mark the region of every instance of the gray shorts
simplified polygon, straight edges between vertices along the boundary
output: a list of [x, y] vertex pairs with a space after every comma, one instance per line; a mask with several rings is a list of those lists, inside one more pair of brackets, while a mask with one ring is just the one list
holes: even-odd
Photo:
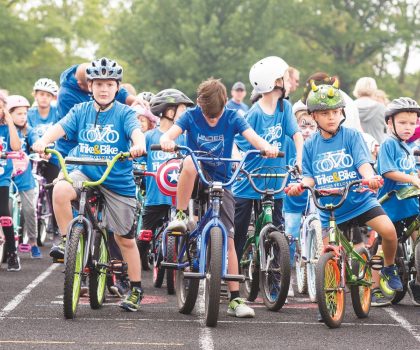
[[[109, 190], [102, 186], [98, 186], [99, 189], [105, 199], [105, 203], [103, 217], [103, 221], [107, 229], [108, 229], [120, 236], [125, 236], [128, 238], [134, 238], [133, 226], [135, 217], [136, 205], [136, 198], [119, 195]], [[89, 178], [79, 170], [75, 170], [68, 175], [74, 181], [89, 181]], [[79, 199], [81, 190], [74, 188]]]
[[234, 225], [235, 205], [235, 201], [232, 192], [229, 190], [224, 190], [220, 213], [220, 218], [222, 222], [226, 228], [228, 236], [229, 237], [233, 239], [234, 237]]

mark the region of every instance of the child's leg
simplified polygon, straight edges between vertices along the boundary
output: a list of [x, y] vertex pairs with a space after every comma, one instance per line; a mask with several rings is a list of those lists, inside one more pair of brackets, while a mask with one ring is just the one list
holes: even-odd
[[[228, 237], [228, 273], [237, 275], [239, 273], [238, 260], [236, 253], [235, 244], [234, 240], [232, 237]], [[239, 293], [239, 282], [235, 281], [228, 281], [227, 283], [228, 289], [230, 292], [234, 291], [238, 291]]]
[[121, 251], [124, 260], [127, 264], [128, 270], [128, 274], [130, 281], [141, 281], [140, 255], [134, 238], [121, 236], [115, 233], [114, 236], [115, 240]]
[[[290, 263], [293, 268], [295, 261], [296, 242], [299, 238], [300, 228], [302, 213], [291, 213], [285, 212], [284, 216], [285, 218], [285, 231], [287, 236], [290, 237], [289, 247], [290, 255]], [[301, 245], [301, 251], [302, 249], [301, 255], [303, 251], [303, 245]]]
[[[0, 216], [5, 216], [9, 217], [11, 216], [9, 207], [8, 203], [9, 203], [9, 186], [0, 186]], [[16, 248], [15, 243], [13, 227], [3, 227], [3, 232], [6, 240], [5, 247], [8, 254], [16, 252]]]
[[25, 227], [27, 231], [29, 242], [32, 246], [37, 246], [37, 238], [38, 232], [37, 228], [36, 215], [35, 202], [34, 197], [35, 199], [35, 194], [33, 189], [26, 191], [19, 192], [20, 196], [22, 205], [22, 212], [25, 222]]
[[248, 228], [250, 223], [252, 211], [253, 199], [235, 198], [235, 203], [234, 226], [234, 230], [235, 234], [234, 241], [236, 251], [237, 261], [240, 261], [247, 238]]
[[387, 215], [380, 215], [366, 222], [366, 223], [382, 237], [382, 248], [384, 255], [384, 265], [389, 266], [393, 265], [395, 261], [395, 256], [397, 248], [397, 236], [396, 231], [394, 225]]
[[53, 205], [55, 214], [60, 232], [63, 237], [67, 234], [67, 227], [70, 222], [73, 218], [72, 208], [71, 205], [71, 201], [76, 200], [77, 196], [76, 192], [71, 184], [64, 180], [59, 182], [54, 186], [53, 195]]
[[177, 188], [177, 209], [185, 211], [188, 207], [189, 201], [191, 197], [194, 186], [194, 180], [197, 176], [197, 172], [193, 162], [190, 156], [189, 156], [184, 159], [182, 165], [182, 169], [179, 178]]

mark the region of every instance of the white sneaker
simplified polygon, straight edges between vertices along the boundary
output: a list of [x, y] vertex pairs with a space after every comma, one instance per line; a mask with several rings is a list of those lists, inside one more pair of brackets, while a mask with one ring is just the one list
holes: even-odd
[[293, 288], [292, 283], [290, 283], [288, 293], [288, 297], [293, 297], [295, 296]]
[[247, 305], [246, 304], [244, 299], [242, 298], [236, 298], [229, 302], [227, 313], [230, 316], [232, 316], [240, 318], [251, 318], [255, 316], [255, 313], [253, 309]]

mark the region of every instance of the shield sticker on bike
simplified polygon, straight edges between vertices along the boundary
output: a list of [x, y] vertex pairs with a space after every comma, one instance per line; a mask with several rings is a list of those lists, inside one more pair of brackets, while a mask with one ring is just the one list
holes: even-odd
[[178, 179], [179, 175], [179, 172], [181, 161], [180, 159], [172, 159], [168, 161], [163, 163], [159, 167], [157, 171], [156, 180], [159, 189], [164, 195], [171, 196], [176, 196]]

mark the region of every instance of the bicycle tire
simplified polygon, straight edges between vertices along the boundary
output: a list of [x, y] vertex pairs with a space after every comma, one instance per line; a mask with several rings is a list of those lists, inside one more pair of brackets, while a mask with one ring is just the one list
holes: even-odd
[[[105, 299], [105, 292], [107, 285], [107, 267], [101, 267], [91, 266], [89, 274], [89, 299], [90, 305], [92, 309], [98, 309], [102, 306]], [[106, 240], [101, 232], [95, 231], [94, 244], [94, 254], [93, 259], [102, 265], [109, 265], [110, 259], [108, 252], [107, 244]]]
[[161, 260], [162, 262], [162, 257], [161, 246], [159, 246], [156, 255], [154, 256], [153, 269], [153, 284], [155, 288], [161, 288], [163, 283], [165, 273], [165, 269], [160, 266]]
[[223, 238], [221, 230], [219, 227], [214, 227], [210, 229], [210, 236], [207, 245], [206, 262], [207, 272], [206, 270], [205, 289], [205, 316], [206, 326], [211, 327], [217, 326], [220, 302], [221, 279], [222, 269], [222, 260]]
[[[177, 252], [176, 237], [172, 236], [167, 236], [167, 262], [176, 263], [177, 261]], [[166, 268], [166, 278], [167, 292], [170, 296], [171, 295], [175, 294], [175, 275], [176, 277], [175, 270], [172, 268]]]
[[[184, 279], [184, 270], [180, 269], [176, 271], [176, 274], [175, 284], [176, 290], [177, 300], [179, 312], [183, 314], [190, 314], [194, 308], [198, 295], [200, 279]], [[185, 243], [184, 238], [180, 238], [178, 246], [178, 251], [180, 251]], [[187, 262], [187, 256], [186, 251], [181, 258], [180, 256], [180, 262]], [[190, 265], [186, 270], [196, 272]], [[187, 247], [188, 250], [191, 247]]]
[[[5, 262], [6, 258], [5, 247], [5, 242], [1, 244], [0, 245], [0, 267], [2, 263]], [[4, 237], [4, 233], [2, 227], [0, 225], [1, 234], [2, 232]]]
[[257, 263], [257, 259], [258, 255], [254, 244], [249, 244], [245, 249], [241, 259], [240, 268], [240, 274], [243, 274], [246, 278], [245, 282], [242, 285], [242, 290], [243, 294], [247, 301], [255, 301], [258, 295], [259, 291], [259, 281], [260, 269]]
[[415, 241], [414, 256], [414, 266], [416, 270], [416, 275], [413, 276], [414, 279], [418, 278], [418, 274], [420, 274], [420, 238], [417, 238], [416, 243]]
[[314, 303], [316, 302], [316, 268], [317, 262], [322, 254], [323, 250], [322, 230], [320, 221], [317, 219], [311, 221], [309, 230], [310, 234], [310, 239], [309, 243], [310, 247], [309, 251], [310, 253], [309, 260], [306, 267], [307, 269], [308, 293], [310, 301]]
[[80, 290], [82, 277], [81, 275], [83, 271], [84, 241], [84, 229], [81, 225], [76, 225], [71, 228], [67, 244], [65, 268], [63, 305], [64, 317], [67, 319], [74, 319], [76, 315], [77, 307], [80, 295]]
[[137, 244], [141, 260], [142, 268], [143, 271], [147, 271], [151, 270], [149, 254], [150, 248], [150, 243], [148, 242], [142, 241], [138, 241]]
[[[360, 318], [367, 318], [370, 310], [371, 302], [371, 286], [351, 285], [350, 287], [350, 291], [353, 308], [357, 317]], [[368, 264], [370, 258], [369, 253], [367, 249], [363, 247], [359, 247], [356, 251], [362, 258]], [[352, 271], [354, 275], [358, 276], [362, 268], [363, 268], [360, 263], [357, 259], [352, 259]], [[372, 274], [370, 268], [365, 271], [364, 280], [371, 282], [372, 280]]]
[[344, 317], [345, 311], [345, 292], [344, 288], [341, 288], [341, 270], [333, 252], [327, 252], [321, 256], [318, 262], [316, 272], [316, 288], [318, 308], [324, 323], [331, 328], [336, 328], [340, 327]]
[[298, 293], [302, 294], [306, 294], [308, 291], [307, 269], [306, 263], [302, 259], [300, 243], [296, 241], [296, 250], [294, 260], [295, 261], [296, 279], [297, 289]]
[[283, 307], [287, 297], [290, 283], [290, 274], [291, 270], [290, 265], [290, 258], [289, 245], [287, 239], [284, 234], [278, 231], [273, 231], [268, 233], [264, 242], [260, 241], [260, 244], [264, 244], [266, 259], [268, 262], [268, 254], [270, 254], [273, 264], [275, 264], [274, 269], [279, 271], [270, 270], [272, 271], [264, 271], [260, 270], [260, 288], [265, 306], [272, 311], [277, 311]]
[[402, 249], [399, 242], [398, 246], [395, 261], [398, 270], [398, 274], [401, 280], [403, 286], [403, 290], [401, 291], [396, 291], [394, 296], [392, 299], [391, 303], [395, 305], [396, 304], [397, 304], [402, 300], [403, 300], [408, 290], [409, 275], [409, 271], [407, 271], [406, 265], [403, 256]]

